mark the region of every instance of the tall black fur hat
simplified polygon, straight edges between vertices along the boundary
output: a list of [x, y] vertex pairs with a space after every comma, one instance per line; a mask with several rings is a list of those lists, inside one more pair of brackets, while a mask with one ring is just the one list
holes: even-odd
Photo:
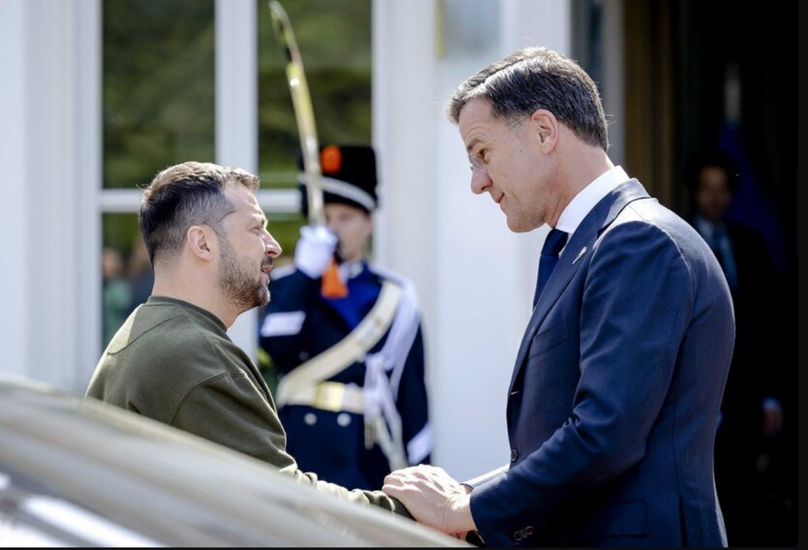
[[[357, 207], [368, 213], [375, 211], [378, 206], [378, 198], [376, 193], [377, 179], [375, 153], [371, 146], [364, 145], [327, 145], [320, 148], [320, 161], [323, 178], [323, 199], [325, 204], [340, 203]], [[308, 217], [308, 207], [305, 180], [305, 175], [302, 171], [297, 178], [301, 194], [303, 215]], [[300, 156], [298, 166], [302, 170], [302, 158]]]

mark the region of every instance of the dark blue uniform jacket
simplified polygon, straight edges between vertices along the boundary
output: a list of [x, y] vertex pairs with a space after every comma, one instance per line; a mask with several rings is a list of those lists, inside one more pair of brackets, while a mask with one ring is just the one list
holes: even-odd
[[[379, 295], [382, 283], [388, 276], [363, 263], [361, 271], [348, 281], [348, 297], [328, 300], [320, 295], [321, 279], [313, 279], [293, 268], [279, 268], [274, 271], [271, 286], [272, 298], [259, 322], [260, 346], [266, 351], [281, 374], [287, 373], [344, 339], [370, 311]], [[387, 458], [377, 444], [369, 450], [365, 448], [363, 415], [346, 412], [333, 412], [302, 405], [288, 405], [280, 408], [279, 415], [288, 436], [287, 450], [297, 461], [302, 470], [317, 473], [322, 479], [350, 488], [379, 489], [390, 468]], [[429, 463], [431, 447], [428, 419], [427, 396], [424, 377], [424, 348], [420, 324], [401, 373], [388, 373], [396, 382], [396, 407], [401, 417], [403, 442], [410, 464]], [[362, 387], [365, 379], [365, 363], [360, 360], [327, 380]], [[369, 352], [376, 352], [383, 347], [390, 330]], [[283, 323], [267, 322], [280, 313]]]

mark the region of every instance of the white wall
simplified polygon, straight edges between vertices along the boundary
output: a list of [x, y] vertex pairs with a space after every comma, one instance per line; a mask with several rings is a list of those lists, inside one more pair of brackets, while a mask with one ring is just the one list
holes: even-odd
[[[84, 266], [100, 266], [100, 237], [94, 223], [92, 196], [86, 192], [97, 182], [97, 144], [92, 141], [90, 126], [99, 120], [90, 112], [100, 108], [99, 96], [92, 87], [97, 80], [82, 81], [88, 66], [97, 60], [84, 54], [85, 45], [98, 37], [96, 3], [92, 0], [79, 3], [56, 0], [4, 0], [0, 5], [0, 33], [2, 37], [0, 72], [3, 76], [0, 109], [2, 124], [0, 147], [4, 169], [4, 215], [0, 217], [0, 230], [5, 239], [0, 287], [4, 293], [0, 331], [0, 369], [44, 380], [62, 387], [83, 390], [96, 359], [100, 333], [100, 320], [90, 312], [99, 307], [100, 268], [85, 270]], [[79, 334], [97, 335], [83, 338]]]
[[26, 239], [21, 238], [26, 224], [29, 196], [25, 185], [27, 172], [25, 161], [26, 126], [25, 122], [26, 68], [27, 50], [20, 48], [25, 36], [25, 11], [22, 0], [0, 2], [0, 52], [14, 53], [0, 55], [0, 73], [3, 77], [3, 84], [0, 88], [0, 166], [4, 166], [2, 179], [3, 213], [0, 217], [0, 235], [4, 235], [4, 250], [0, 257], [0, 287], [3, 291], [3, 304], [0, 308], [0, 370], [22, 375], [25, 371], [28, 363], [28, 350], [25, 344], [28, 324], [25, 298], [28, 293], [26, 274], [28, 244]]
[[[434, 462], [462, 480], [506, 463], [509, 456], [505, 419], [506, 395], [517, 349], [530, 312], [538, 255], [546, 229], [520, 236], [508, 232], [503, 215], [487, 197], [471, 194], [468, 160], [456, 128], [444, 119], [444, 107], [454, 87], [485, 65], [522, 46], [543, 45], [568, 53], [570, 49], [570, 13], [566, 2], [513, 0], [493, 3], [486, 0], [457, 3], [419, 0], [407, 2], [376, 1], [374, 31], [374, 140], [381, 156], [382, 211], [377, 220], [377, 260], [415, 280], [422, 302], [427, 341], [431, 413], [435, 440]], [[470, 14], [461, 21], [453, 18], [459, 12]]]

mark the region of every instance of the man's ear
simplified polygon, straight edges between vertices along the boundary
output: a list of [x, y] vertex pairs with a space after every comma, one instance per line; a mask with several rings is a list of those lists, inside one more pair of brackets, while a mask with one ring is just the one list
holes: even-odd
[[201, 260], [206, 261], [211, 261], [215, 258], [213, 252], [217, 244], [215, 233], [208, 226], [202, 226], [196, 225], [190, 227], [186, 234], [186, 242], [192, 254]]
[[559, 137], [559, 131], [558, 122], [553, 113], [545, 109], [539, 109], [532, 114], [531, 119], [534, 125], [534, 129], [538, 145], [543, 153], [548, 153], [554, 149]]

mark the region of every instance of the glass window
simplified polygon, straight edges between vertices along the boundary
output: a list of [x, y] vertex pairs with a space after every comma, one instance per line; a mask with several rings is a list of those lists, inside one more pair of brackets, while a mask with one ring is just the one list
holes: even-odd
[[137, 213], [114, 214], [103, 214], [102, 285], [102, 346], [105, 348], [109, 341], [134, 308], [145, 301], [151, 293], [153, 282], [153, 272], [139, 231]]
[[[104, 295], [103, 346], [130, 311], [150, 294], [152, 279], [137, 226], [138, 194], [116, 195], [122, 190], [136, 191], [148, 184], [159, 170], [184, 160], [215, 161], [215, 81], [214, 0], [102, 0], [103, 189], [102, 204]], [[317, 1], [284, 0], [303, 56], [321, 143], [371, 143], [371, 0]], [[284, 55], [273, 34], [267, 1], [257, 0], [259, 51], [259, 168], [265, 190], [296, 188], [299, 137], [285, 72]], [[262, 198], [271, 231], [285, 251], [278, 264], [291, 262], [303, 216], [272, 209], [273, 194]], [[228, 11], [233, 4], [221, 3], [221, 8]], [[134, 277], [142, 277], [137, 288]]]
[[187, 160], [214, 161], [214, 0], [105, 0], [103, 4], [103, 90], [104, 188], [130, 188], [147, 185], [158, 171], [170, 165]]
[[[214, 91], [214, 0], [104, 0], [102, 5], [103, 183], [104, 188], [136, 190], [146, 186], [158, 171], [170, 165], [187, 160], [214, 161], [215, 128]], [[138, 200], [130, 200], [125, 207], [116, 206], [116, 212], [102, 213], [102, 347], [106, 345], [130, 312], [150, 295], [153, 282], [152, 272], [140, 235], [137, 218]]]
[[[341, 143], [371, 144], [371, 44], [371, 0], [284, 0], [282, 4], [289, 17], [300, 51], [311, 96], [320, 144]], [[297, 126], [285, 72], [286, 58], [273, 33], [268, 2], [260, 0], [258, 4], [259, 17], [259, 167], [262, 185], [267, 188], [292, 188], [297, 186], [297, 163], [300, 147]]]

